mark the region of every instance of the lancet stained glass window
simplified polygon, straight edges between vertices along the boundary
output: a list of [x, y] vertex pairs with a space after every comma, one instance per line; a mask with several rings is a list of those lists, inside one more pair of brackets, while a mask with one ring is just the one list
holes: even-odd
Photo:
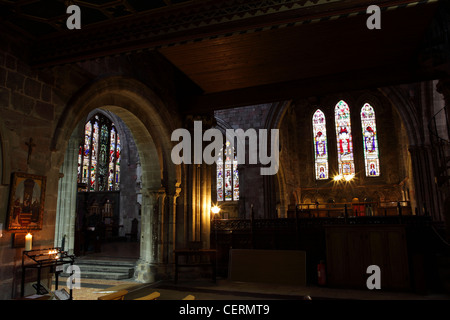
[[105, 116], [101, 114], [96, 114], [86, 123], [85, 127], [84, 142], [79, 146], [78, 163], [78, 183], [82, 183], [86, 186], [84, 191], [110, 191], [119, 190], [120, 174], [120, 139], [114, 124]]
[[227, 141], [225, 147], [221, 149], [216, 163], [217, 167], [216, 183], [217, 185], [216, 192], [217, 190], [217, 201], [235, 201], [239, 200], [239, 177], [237, 157], [234, 149], [231, 145], [229, 141]]
[[323, 180], [328, 179], [329, 175], [328, 162], [328, 150], [327, 141], [326, 122], [324, 113], [320, 110], [317, 110], [313, 116], [313, 125], [314, 143], [315, 165], [315, 175], [317, 180]]
[[338, 163], [339, 175], [343, 177], [350, 177], [354, 176], [355, 172], [352, 137], [351, 128], [350, 111], [349, 107], [346, 102], [342, 100], [337, 103], [335, 110], [335, 115], [336, 133], [337, 141]]
[[376, 119], [375, 112], [373, 108], [370, 104], [367, 103], [362, 106], [361, 112], [361, 121], [363, 140], [364, 152], [365, 166], [365, 170], [366, 176], [373, 177], [380, 175], [379, 154], [378, 149], [378, 144], [376, 124]]

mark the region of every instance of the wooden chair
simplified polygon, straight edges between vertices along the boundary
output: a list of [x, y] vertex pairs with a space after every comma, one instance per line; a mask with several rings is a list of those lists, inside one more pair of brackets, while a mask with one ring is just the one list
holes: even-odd
[[155, 300], [160, 297], [160, 293], [158, 292], [154, 292], [150, 294], [139, 298], [133, 299], [136, 300]]
[[116, 292], [115, 292], [102, 296], [98, 297], [98, 300], [124, 300], [124, 296], [129, 292], [126, 290], [120, 290]]
[[195, 296], [191, 295], [188, 295], [181, 300], [195, 300]]

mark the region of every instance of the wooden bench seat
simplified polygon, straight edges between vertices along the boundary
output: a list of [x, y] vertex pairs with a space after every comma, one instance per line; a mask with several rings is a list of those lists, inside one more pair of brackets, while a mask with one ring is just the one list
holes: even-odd
[[160, 297], [160, 293], [158, 292], [154, 292], [152, 293], [147, 295], [139, 298], [133, 299], [136, 300], [155, 300]]
[[115, 292], [102, 296], [98, 297], [98, 300], [124, 300], [124, 296], [129, 292], [126, 290], [120, 290], [116, 292]]

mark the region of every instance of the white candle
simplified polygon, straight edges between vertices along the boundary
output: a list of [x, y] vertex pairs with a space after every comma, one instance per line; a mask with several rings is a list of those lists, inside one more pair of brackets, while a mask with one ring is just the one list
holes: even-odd
[[29, 251], [32, 250], [32, 236], [29, 232], [25, 237], [25, 251]]

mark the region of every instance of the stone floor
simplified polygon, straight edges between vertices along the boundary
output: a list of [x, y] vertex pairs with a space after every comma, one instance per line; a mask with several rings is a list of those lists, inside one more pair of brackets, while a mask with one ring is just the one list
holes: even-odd
[[[73, 289], [73, 300], [97, 300], [99, 296], [122, 289], [130, 291], [124, 299], [132, 300], [155, 291], [161, 292], [160, 300], [179, 300], [190, 294], [195, 296], [196, 300], [253, 300], [257, 299], [294, 300], [301, 300], [309, 297], [313, 299], [344, 299], [349, 300], [353, 299], [364, 300], [450, 300], [450, 295], [440, 294], [418, 294], [407, 292], [388, 292], [381, 290], [351, 290], [312, 286], [296, 286], [230, 281], [226, 279], [219, 279], [215, 284], [209, 279], [197, 279], [181, 280], [176, 284], [171, 280], [142, 284], [131, 279], [123, 280], [109, 280], [87, 279], [81, 278], [81, 289]], [[88, 254], [84, 258], [109, 259], [123, 259], [138, 258], [139, 248], [138, 243], [111, 243], [103, 245], [101, 252]], [[59, 289], [66, 288], [66, 278], [60, 278]]]
[[[318, 300], [434, 300], [450, 300], [450, 295], [442, 294], [418, 294], [407, 292], [388, 292], [380, 290], [355, 290], [310, 286], [295, 286], [258, 283], [236, 282], [220, 279], [215, 283], [208, 279], [204, 279], [180, 281], [176, 284], [170, 280], [144, 284], [135, 282], [131, 279], [127, 280], [107, 280], [81, 279], [81, 289], [73, 289], [73, 300], [96, 300], [101, 296], [116, 291], [124, 289], [130, 292], [125, 296], [125, 300], [132, 300], [156, 291], [161, 294], [159, 300], [180, 300], [189, 295], [193, 295], [196, 300], [303, 300], [307, 299]], [[59, 280], [59, 289], [64, 288], [68, 291], [64, 277]]]

